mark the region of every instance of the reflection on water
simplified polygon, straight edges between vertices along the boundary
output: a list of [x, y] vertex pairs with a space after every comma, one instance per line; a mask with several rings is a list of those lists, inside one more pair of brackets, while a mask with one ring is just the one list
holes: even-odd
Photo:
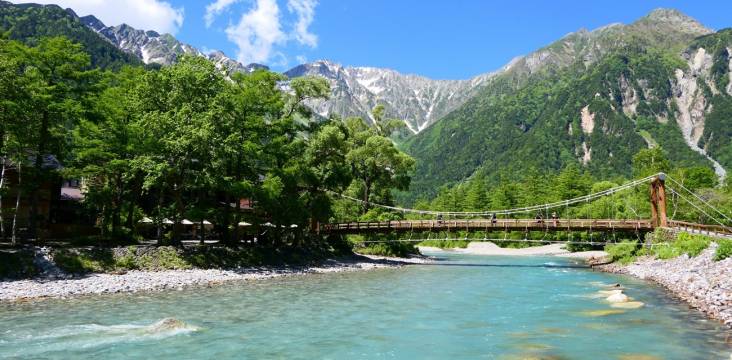
[[[352, 359], [394, 358], [572, 359], [601, 358], [615, 359], [729, 359], [732, 348], [724, 340], [730, 334], [714, 321], [709, 321], [663, 294], [659, 288], [630, 278], [594, 272], [577, 263], [553, 258], [486, 257], [444, 253], [440, 264], [356, 273], [328, 274], [229, 284], [212, 288], [193, 288], [177, 292], [102, 296], [0, 305], [0, 357], [35, 358], [144, 358], [154, 354], [158, 359], [203, 358], [232, 359], [245, 358]], [[633, 302], [643, 302], [642, 308], [614, 309], [604, 296], [594, 297], [600, 291], [608, 291], [618, 283]]]

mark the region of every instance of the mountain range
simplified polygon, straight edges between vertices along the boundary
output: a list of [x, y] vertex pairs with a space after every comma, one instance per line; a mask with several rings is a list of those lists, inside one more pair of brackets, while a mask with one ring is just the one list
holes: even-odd
[[697, 165], [713, 168], [721, 180], [732, 167], [732, 100], [730, 51], [732, 30], [712, 31], [693, 19], [675, 10], [658, 9], [628, 25], [614, 24], [592, 31], [580, 30], [518, 60], [494, 77], [470, 100], [406, 142], [404, 149], [418, 159], [411, 195], [433, 196], [440, 186], [454, 184], [476, 176], [494, 183], [500, 175], [522, 173], [527, 167], [550, 173], [574, 162], [600, 177], [632, 176], [630, 159], [640, 148], [661, 145], [675, 164], [688, 166]]
[[[630, 24], [611, 24], [592, 31], [581, 29], [529, 54], [516, 58], [497, 71], [487, 72], [466, 80], [436, 80], [380, 68], [344, 66], [325, 60], [299, 65], [283, 73], [290, 78], [308, 75], [321, 76], [329, 80], [332, 90], [331, 99], [308, 103], [320, 115], [359, 116], [370, 121], [372, 108], [378, 104], [386, 106], [386, 116], [404, 119], [411, 133], [401, 147], [418, 160], [411, 191], [399, 199], [408, 204], [419, 197], [433, 197], [440, 188], [479, 178], [492, 184], [503, 175], [520, 173], [529, 168], [551, 173], [573, 163], [600, 177], [631, 176], [630, 158], [641, 148], [662, 145], [673, 162], [687, 166], [697, 165], [712, 168], [721, 179], [732, 166], [732, 63], [732, 29], [714, 31], [676, 10], [658, 9]], [[95, 66], [115, 68], [123, 64], [170, 65], [182, 54], [205, 56], [226, 72], [249, 72], [266, 66], [258, 64], [243, 65], [219, 52], [204, 53], [170, 35], [135, 29], [127, 25], [107, 26], [93, 16], [79, 17], [71, 10], [52, 5], [14, 5], [0, 0], [0, 29], [7, 37], [32, 43], [40, 36], [63, 35], [83, 44], [89, 53]]]

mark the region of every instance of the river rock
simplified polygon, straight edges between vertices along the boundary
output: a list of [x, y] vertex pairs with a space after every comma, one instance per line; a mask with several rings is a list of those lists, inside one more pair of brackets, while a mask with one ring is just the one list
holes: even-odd
[[605, 296], [609, 296], [622, 293], [622, 290], [616, 289], [614, 290], [600, 290], [599, 289], [598, 294]]
[[183, 329], [190, 329], [194, 328], [182, 321], [174, 318], [165, 318], [149, 326], [146, 330], [149, 332], [154, 333]]
[[629, 301], [629, 297], [621, 292], [613, 294], [606, 298], [607, 301], [611, 303], [624, 303]]
[[625, 311], [620, 309], [605, 309], [601, 310], [595, 310], [583, 311], [581, 314], [585, 316], [594, 317], [600, 317], [612, 315], [616, 315], [625, 313]]
[[624, 309], [636, 309], [644, 306], [644, 303], [636, 301], [629, 301], [627, 302], [613, 303], [612, 302], [611, 307], [615, 308]]

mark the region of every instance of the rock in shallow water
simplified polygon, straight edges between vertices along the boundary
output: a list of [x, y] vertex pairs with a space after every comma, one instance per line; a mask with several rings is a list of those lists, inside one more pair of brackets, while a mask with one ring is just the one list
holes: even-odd
[[612, 309], [613, 308], [624, 309], [636, 309], [640, 308], [644, 306], [644, 303], [636, 301], [627, 301], [629, 302], [615, 303], [611, 304]]
[[629, 300], [628, 296], [622, 293], [615, 293], [606, 298], [607, 301], [611, 303], [624, 303], [629, 301]]
[[155, 333], [176, 330], [180, 330], [184, 329], [191, 330], [196, 330], [197, 328], [189, 325], [182, 321], [174, 318], [165, 318], [147, 327], [146, 330], [151, 333]]
[[625, 313], [625, 311], [620, 309], [605, 309], [603, 310], [591, 310], [580, 312], [584, 316], [595, 317], [599, 317], [612, 315], [616, 315]]

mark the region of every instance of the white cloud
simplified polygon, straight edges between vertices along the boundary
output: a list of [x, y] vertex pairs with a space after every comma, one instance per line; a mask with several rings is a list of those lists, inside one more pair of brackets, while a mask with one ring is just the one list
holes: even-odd
[[[263, 63], [267, 62], [273, 65], [287, 63], [287, 58], [280, 49], [289, 42], [294, 42], [311, 47], [317, 47], [318, 39], [316, 34], [310, 32], [309, 28], [315, 17], [315, 9], [318, 4], [318, 0], [287, 0], [287, 11], [294, 16], [283, 16], [276, 0], [248, 0], [254, 5], [236, 21], [225, 28], [227, 38], [237, 46], [237, 60], [245, 64], [253, 62]], [[245, 0], [212, 0], [206, 7], [204, 18], [206, 26], [210, 27], [218, 16], [226, 12], [233, 12], [232, 6]], [[284, 32], [283, 27], [292, 30]]]
[[287, 8], [290, 12], [294, 12], [297, 16], [297, 21], [295, 25], [293, 34], [295, 38], [299, 43], [312, 47], [317, 46], [318, 39], [316, 35], [310, 32], [309, 28], [314, 19], [315, 12], [315, 8], [318, 4], [318, 0], [288, 0]]
[[304, 55], [297, 55], [296, 57], [296, 61], [301, 64], [307, 63], [307, 57]]
[[[55, 4], [65, 8], [71, 8], [80, 16], [93, 15], [109, 26], [125, 23], [138, 29], [153, 30], [163, 33], [176, 33], [182, 25], [184, 20], [184, 7], [174, 8], [169, 2], [162, 0], [33, 0], [34, 3]], [[30, 0], [10, 0], [15, 3], [26, 3]]]
[[217, 16], [223, 12], [228, 8], [235, 3], [240, 0], [216, 0], [216, 1], [206, 6], [206, 12], [204, 18], [206, 27], [210, 27], [213, 22]]
[[274, 45], [286, 42], [287, 37], [281, 29], [279, 12], [279, 8], [275, 0], [257, 0], [255, 7], [248, 12], [242, 15], [238, 23], [225, 28], [228, 39], [238, 46], [237, 57], [238, 61], [244, 64], [255, 62], [266, 62], [273, 54], [272, 50]]

